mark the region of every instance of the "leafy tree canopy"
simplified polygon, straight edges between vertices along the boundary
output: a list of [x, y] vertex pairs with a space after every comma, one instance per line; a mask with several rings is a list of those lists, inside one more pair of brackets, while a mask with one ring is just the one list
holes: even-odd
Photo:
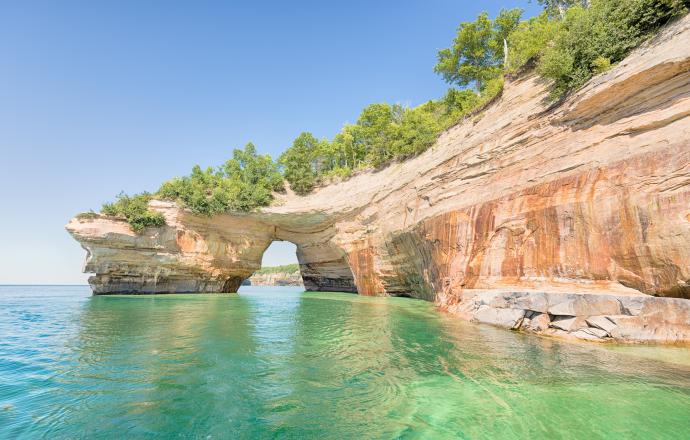
[[501, 10], [496, 20], [491, 20], [486, 12], [481, 13], [475, 21], [461, 23], [451, 47], [439, 51], [437, 55], [438, 61], [434, 69], [436, 73], [440, 74], [446, 82], [465, 87], [470, 86], [480, 91], [485, 87], [489, 80], [494, 79], [501, 74], [505, 58], [505, 41], [518, 26], [523, 11], [519, 8], [509, 10]]
[[[484, 11], [473, 21], [461, 23], [451, 46], [438, 52], [434, 70], [448, 82], [460, 88], [450, 88], [443, 98], [411, 108], [397, 104], [377, 103], [364, 108], [354, 124], [346, 124], [332, 140], [318, 139], [309, 132], [302, 132], [275, 162], [267, 155], [258, 155], [253, 143], [233, 151], [232, 158], [219, 167], [203, 169], [195, 165], [190, 175], [173, 179], [164, 183], [156, 194], [119, 195], [115, 202], [103, 205], [102, 213], [126, 218], [135, 230], [164, 224], [163, 216], [148, 210], [148, 202], [154, 197], [175, 200], [199, 215], [212, 215], [229, 211], [248, 211], [272, 203], [274, 192], [283, 190], [283, 178], [298, 195], [308, 194], [319, 183], [345, 178], [358, 169], [381, 166], [419, 154], [434, 144], [439, 134], [462, 118], [480, 108], [502, 92], [504, 74], [514, 72], [533, 59], [539, 73], [553, 83], [553, 98], [582, 86], [593, 76], [610, 68], [669, 21], [688, 12], [689, 0], [537, 0], [545, 7], [542, 14], [522, 21], [522, 9], [502, 10], [493, 20]], [[94, 217], [94, 213], [84, 213], [83, 218]]]
[[229, 211], [248, 211], [258, 207], [268, 205], [273, 199], [273, 192], [283, 190], [283, 179], [271, 157], [267, 155], [258, 155], [255, 146], [249, 142], [243, 150], [237, 148], [233, 152], [233, 157], [217, 168], [208, 168], [204, 170], [198, 166], [193, 167], [191, 175], [173, 179], [164, 183], [159, 190], [157, 194], [160, 198], [179, 201], [194, 213], [208, 216]]

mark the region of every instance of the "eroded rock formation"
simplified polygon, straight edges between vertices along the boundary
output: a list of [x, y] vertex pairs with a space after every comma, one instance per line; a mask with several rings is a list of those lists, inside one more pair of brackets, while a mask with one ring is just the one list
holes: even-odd
[[[349, 291], [367, 295], [405, 295], [431, 300], [469, 319], [544, 332], [559, 330], [553, 323], [574, 317], [581, 318], [573, 333], [616, 323], [618, 333], [612, 329], [586, 332], [621, 339], [690, 340], [687, 301], [655, 299], [647, 295], [690, 298], [690, 39], [690, 18], [684, 18], [608, 72], [597, 77], [581, 90], [556, 105], [548, 101], [548, 83], [529, 73], [508, 81], [502, 96], [494, 104], [445, 132], [432, 149], [417, 157], [381, 170], [362, 173], [344, 182], [326, 186], [305, 197], [279, 196], [275, 205], [254, 213], [198, 218], [168, 202], [152, 202], [152, 208], [164, 213], [168, 225], [134, 234], [124, 221], [110, 218], [73, 219], [66, 228], [88, 251], [85, 271], [96, 273], [90, 280], [95, 293], [124, 292], [232, 292], [260, 266], [261, 255], [273, 239], [295, 242], [305, 287], [310, 290]], [[496, 292], [509, 297], [575, 295], [615, 299], [637, 297], [646, 299], [636, 315], [620, 309], [597, 313], [584, 307], [562, 315], [542, 308], [508, 307], [493, 296]], [[639, 337], [619, 323], [636, 321], [641, 325], [674, 327], [674, 336]], [[592, 316], [595, 324], [581, 325]]]

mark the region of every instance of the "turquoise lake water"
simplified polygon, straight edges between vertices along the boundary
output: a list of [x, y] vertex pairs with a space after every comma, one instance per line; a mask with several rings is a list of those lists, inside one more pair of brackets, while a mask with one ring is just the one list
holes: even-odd
[[463, 322], [435, 310], [431, 304], [406, 298], [370, 298], [338, 293], [303, 293], [299, 289], [243, 287], [238, 295], [180, 295], [91, 297], [88, 287], [0, 286], [0, 438], [204, 438], [364, 439], [368, 438], [569, 439], [677, 439], [690, 438], [690, 349], [635, 346], [605, 346], [566, 343]]

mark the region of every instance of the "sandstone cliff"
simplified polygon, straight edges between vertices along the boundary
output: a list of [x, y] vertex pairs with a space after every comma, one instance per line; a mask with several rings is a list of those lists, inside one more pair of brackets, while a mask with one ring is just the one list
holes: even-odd
[[[295, 242], [305, 287], [310, 290], [349, 291], [367, 295], [405, 295], [431, 300], [469, 319], [544, 332], [566, 331], [572, 333], [614, 324], [670, 329], [639, 338], [631, 331], [587, 330], [597, 338], [661, 340], [690, 340], [690, 301], [653, 298], [651, 296], [690, 298], [690, 17], [684, 18], [608, 72], [591, 80], [584, 88], [556, 105], [548, 102], [548, 83], [529, 73], [508, 81], [502, 96], [492, 106], [443, 133], [433, 148], [413, 159], [376, 171], [362, 173], [345, 182], [320, 188], [308, 196], [282, 195], [275, 205], [255, 213], [219, 215], [211, 219], [195, 217], [171, 203], [155, 201], [151, 206], [165, 215], [167, 226], [133, 233], [124, 221], [105, 217], [72, 220], [66, 227], [88, 252], [85, 271], [96, 273], [90, 280], [95, 293], [124, 292], [232, 292], [260, 266], [262, 253], [274, 239]], [[581, 319], [571, 331], [557, 328], [556, 322], [574, 317]], [[596, 298], [614, 299], [622, 305], [599, 311]], [[643, 298], [643, 306], [631, 308], [621, 303], [631, 297]], [[548, 308], [559, 304], [569, 313], [557, 313]]]

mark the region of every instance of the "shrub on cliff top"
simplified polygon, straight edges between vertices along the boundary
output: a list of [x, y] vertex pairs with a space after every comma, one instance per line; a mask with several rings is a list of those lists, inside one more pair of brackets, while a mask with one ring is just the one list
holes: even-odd
[[279, 159], [279, 163], [282, 167], [285, 178], [290, 184], [291, 189], [298, 194], [305, 194], [311, 191], [316, 181], [317, 172], [319, 171], [319, 141], [310, 132], [303, 132], [294, 140], [292, 146], [282, 153]]
[[594, 75], [606, 69], [612, 64], [621, 61], [630, 51], [652, 35], [663, 25], [673, 18], [688, 12], [688, 0], [591, 0], [588, 7], [578, 4], [564, 12], [562, 21], [551, 43], [544, 49], [539, 66], [539, 72], [544, 76], [554, 80], [553, 96], [558, 96], [566, 92], [580, 87]]
[[382, 103], [369, 105], [361, 113], [356, 123], [345, 125], [332, 141], [316, 139], [311, 133], [305, 132], [299, 135], [290, 147], [280, 157], [279, 161], [286, 179], [297, 194], [303, 195], [309, 193], [316, 184], [350, 176], [353, 170], [371, 167], [377, 168], [395, 160], [402, 160], [420, 153], [432, 146], [441, 131], [457, 122], [460, 117], [494, 96], [499, 90], [491, 84], [497, 84], [495, 79], [490, 81], [481, 96], [471, 91], [450, 89], [446, 97], [438, 101], [430, 101], [414, 108], [408, 108], [397, 104], [393, 105]]
[[134, 231], [140, 231], [146, 227], [152, 226], [153, 227], [164, 226], [165, 220], [162, 214], [148, 210], [148, 202], [152, 199], [152, 195], [146, 192], [130, 196], [122, 192], [117, 197], [115, 202], [110, 203], [106, 203], [102, 206], [101, 213], [107, 215], [120, 217], [126, 219]]
[[355, 124], [348, 124], [331, 140], [318, 140], [309, 132], [302, 133], [281, 156], [279, 161], [286, 179], [297, 194], [308, 194], [317, 183], [330, 180], [331, 176], [349, 176], [353, 170], [369, 167], [380, 167], [395, 160], [401, 160], [420, 153], [433, 145], [441, 131], [453, 125], [465, 115], [489, 103], [503, 91], [503, 74], [515, 72], [531, 60], [535, 60], [540, 74], [554, 81], [553, 98], [584, 84], [591, 77], [608, 69], [669, 20], [686, 12], [688, 0], [539, 0], [546, 10], [538, 16], [521, 21], [522, 9], [503, 10], [492, 20], [487, 13], [481, 13], [475, 21], [461, 23], [451, 46], [438, 52], [438, 62], [433, 69], [449, 83], [459, 86], [461, 90], [451, 88], [444, 98], [411, 108], [383, 103], [372, 104], [364, 108]]
[[258, 207], [269, 205], [273, 199], [273, 192], [283, 190], [283, 178], [270, 156], [266, 155], [258, 155], [255, 147], [252, 143], [248, 143], [243, 150], [237, 149], [233, 150], [233, 157], [227, 161], [220, 167], [203, 170], [198, 165], [192, 168], [191, 175], [173, 179], [164, 183], [160, 188], [157, 194], [160, 198], [178, 201], [193, 212], [197, 214], [209, 216], [230, 211], [249, 211]]
[[82, 212], [76, 215], [77, 220], [78, 219], [87, 220], [91, 220], [96, 218], [100, 215], [92, 210], [91, 210], [87, 212]]

